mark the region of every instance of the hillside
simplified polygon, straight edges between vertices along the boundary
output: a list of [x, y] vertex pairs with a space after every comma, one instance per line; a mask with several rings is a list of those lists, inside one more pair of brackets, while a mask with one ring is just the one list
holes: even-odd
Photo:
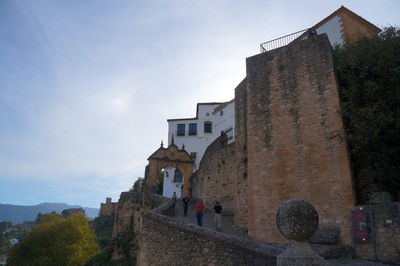
[[[54, 211], [60, 214], [64, 209], [75, 208], [80, 208], [81, 206], [74, 205], [70, 205], [63, 203], [41, 203], [41, 204], [29, 206], [25, 206], [6, 204], [0, 204], [0, 221], [10, 221], [14, 224], [23, 222], [24, 221], [30, 221], [35, 220], [38, 213], [49, 213]], [[91, 208], [83, 207], [85, 211], [87, 217], [94, 218], [98, 216], [99, 209], [95, 208]]]

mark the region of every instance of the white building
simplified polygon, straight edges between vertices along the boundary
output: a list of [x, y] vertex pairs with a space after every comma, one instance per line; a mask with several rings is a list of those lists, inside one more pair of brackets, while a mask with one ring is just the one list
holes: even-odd
[[188, 151], [191, 157], [195, 162], [194, 171], [198, 169], [199, 164], [206, 149], [214, 140], [220, 136], [222, 132], [226, 134], [228, 138], [228, 144], [234, 142], [235, 104], [234, 99], [230, 101], [222, 103], [217, 102], [205, 103], [197, 103], [196, 117], [192, 118], [168, 119], [168, 135], [169, 145], [171, 142], [172, 136], [174, 136], [174, 143], [180, 148], [184, 145], [186, 151]]

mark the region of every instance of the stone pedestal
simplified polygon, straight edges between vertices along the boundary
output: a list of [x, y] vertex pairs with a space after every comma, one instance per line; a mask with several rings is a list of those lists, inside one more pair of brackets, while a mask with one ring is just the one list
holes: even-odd
[[312, 250], [307, 242], [303, 241], [292, 241], [287, 248], [285, 252], [277, 256], [277, 266], [310, 266], [325, 265], [324, 259]]
[[306, 240], [308, 239], [317, 231], [319, 220], [318, 214], [314, 207], [306, 201], [298, 199], [285, 201], [278, 210], [276, 221], [278, 229], [282, 234], [283, 236], [291, 241], [285, 252], [277, 256], [277, 266], [309, 266], [326, 265], [322, 257], [320, 256], [312, 250]]

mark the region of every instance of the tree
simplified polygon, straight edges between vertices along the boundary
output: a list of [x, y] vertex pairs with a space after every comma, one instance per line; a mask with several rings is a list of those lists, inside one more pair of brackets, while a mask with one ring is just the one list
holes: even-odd
[[21, 243], [16, 245], [11, 251], [8, 261], [8, 265], [58, 265], [62, 266], [66, 265], [82, 265], [97, 253], [99, 249], [95, 239], [96, 238], [86, 218], [81, 214], [74, 214], [65, 219], [55, 214], [46, 214], [40, 216], [39, 225], [35, 227]]
[[361, 188], [363, 179], [369, 178], [373, 182], [377, 182], [385, 185], [387, 190], [396, 196], [396, 192], [400, 190], [400, 79], [400, 29], [396, 27], [387, 27], [377, 37], [361, 39], [350, 45], [336, 48], [334, 52], [336, 71], [338, 79], [341, 104], [341, 111], [349, 144], [354, 171], [359, 189]]
[[138, 178], [134, 183], [130, 191], [137, 192], [141, 192], [143, 190], [143, 186], [144, 178], [140, 177], [138, 177]]

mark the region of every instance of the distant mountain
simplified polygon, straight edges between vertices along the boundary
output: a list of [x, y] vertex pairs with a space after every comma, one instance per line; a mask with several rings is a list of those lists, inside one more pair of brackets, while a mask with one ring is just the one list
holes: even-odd
[[[36, 219], [38, 213], [50, 213], [54, 211], [57, 213], [61, 213], [64, 209], [75, 208], [81, 208], [81, 206], [74, 205], [70, 205], [63, 203], [43, 203], [36, 205], [29, 206], [25, 206], [6, 204], [0, 204], [0, 221], [10, 221], [14, 224], [20, 223], [24, 221], [32, 221]], [[99, 209], [95, 208], [91, 208], [83, 207], [85, 211], [87, 217], [94, 218], [98, 216]]]

